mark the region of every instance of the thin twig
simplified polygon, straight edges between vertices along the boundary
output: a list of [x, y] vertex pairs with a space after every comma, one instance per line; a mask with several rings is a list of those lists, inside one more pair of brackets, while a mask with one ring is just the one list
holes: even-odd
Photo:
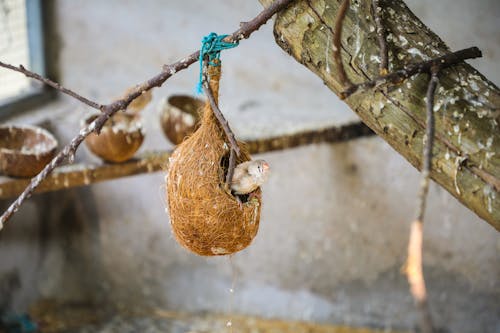
[[352, 85], [352, 83], [347, 76], [342, 62], [341, 51], [341, 39], [343, 23], [345, 16], [350, 4], [349, 0], [343, 0], [338, 10], [337, 15], [335, 19], [333, 41], [333, 58], [336, 65], [339, 80], [342, 85], [344, 89], [349, 89]]
[[226, 184], [229, 188], [231, 184], [233, 177], [236, 164], [236, 154], [234, 150], [232, 149], [231, 148], [230, 153], [229, 162], [227, 175], [226, 178]]
[[384, 84], [389, 83], [396, 84], [418, 73], [430, 73], [432, 67], [438, 65], [441, 69], [449, 67], [467, 59], [471, 59], [481, 57], [482, 55], [481, 51], [476, 47], [472, 47], [450, 53], [440, 57], [425, 61], [408, 65], [404, 67], [404, 68], [362, 83], [353, 85], [344, 90], [341, 94], [341, 98], [344, 99], [359, 91], [365, 91]]
[[420, 332], [425, 333], [433, 333], [433, 328], [432, 319], [427, 301], [427, 297], [425, 283], [422, 266], [422, 253], [423, 231], [423, 224], [419, 221], [414, 220], [412, 223], [410, 233], [410, 238], [408, 244], [408, 257], [405, 268], [408, 281], [410, 285], [410, 290], [413, 297], [420, 316]]
[[209, 64], [207, 60], [204, 59], [202, 69], [202, 87], [206, 96], [207, 96], [209, 102], [213, 113], [224, 131], [229, 142], [229, 149], [230, 151], [228, 168], [225, 183], [228, 190], [229, 190], [232, 180], [236, 163], [236, 155], [240, 156], [240, 149], [238, 144], [228, 122], [223, 115], [219, 107], [209, 82]]
[[387, 43], [385, 37], [385, 29], [382, 22], [381, 15], [382, 8], [380, 6], [379, 0], [372, 0], [372, 7], [373, 15], [376, 26], [376, 32], [379, 46], [380, 60], [379, 71], [380, 75], [386, 75], [388, 72], [388, 52]]
[[429, 178], [432, 164], [434, 140], [435, 126], [433, 107], [434, 107], [434, 95], [436, 87], [438, 83], [438, 77], [439, 67], [437, 65], [431, 69], [431, 75], [426, 96], [426, 125], [425, 142], [423, 154], [423, 161], [421, 173], [422, 177], [422, 181], [420, 185], [419, 200], [420, 201], [415, 218], [416, 220], [423, 221], [424, 217], [425, 206], [429, 185]]
[[430, 173], [432, 165], [434, 136], [435, 129], [434, 112], [434, 96], [438, 80], [439, 65], [431, 67], [431, 75], [426, 96], [426, 126], [425, 143], [423, 153], [423, 163], [422, 167], [420, 188], [418, 196], [418, 202], [415, 220], [412, 222], [408, 247], [408, 257], [406, 267], [406, 272], [411, 292], [420, 314], [420, 331], [424, 333], [431, 333], [434, 331], [430, 312], [427, 300], [427, 295], [423, 270], [422, 258], [423, 228], [423, 223], [430, 178]]
[[212, 110], [219, 123], [224, 131], [229, 142], [230, 154], [229, 164], [228, 171], [226, 179], [226, 184], [230, 185], [232, 181], [232, 177], [234, 173], [235, 161], [235, 155], [240, 156], [240, 149], [237, 142], [233, 132], [230, 127], [228, 122], [223, 115], [218, 106], [213, 95], [212, 89], [210, 87], [207, 80], [204, 79], [202, 86], [205, 94], [209, 101]]
[[51, 80], [43, 77], [38, 74], [28, 70], [23, 66], [21, 65], [17, 67], [0, 61], [0, 66], [23, 74], [28, 77], [35, 79], [64, 93], [74, 98], [91, 107], [96, 109], [101, 110], [103, 106], [80, 95], [69, 89], [63, 87], [58, 83]]
[[[198, 61], [199, 55], [199, 51], [193, 53], [181, 60], [172, 64], [163, 66], [163, 71], [150, 79], [138, 85], [134, 88], [124, 97], [110, 104], [101, 106], [97, 103], [89, 101], [93, 106], [83, 101], [81, 96], [75, 94], [70, 96], [74, 97], [88, 105], [99, 109], [103, 112], [93, 122], [86, 127], [67, 145], [56, 156], [39, 174], [32, 179], [30, 183], [23, 192], [9, 207], [0, 217], [0, 230], [4, 223], [12, 217], [26, 199], [30, 197], [39, 184], [58, 166], [62, 164], [68, 157], [71, 161], [79, 146], [88, 135], [92, 132], [99, 133], [106, 121], [115, 113], [126, 108], [134, 99], [138, 97], [144, 92], [160, 86], [169, 78], [177, 72], [186, 68]], [[257, 30], [271, 18], [276, 13], [287, 7], [293, 0], [277, 0], [251, 20], [242, 25], [239, 29], [229, 36], [227, 41], [234, 41], [248, 38], [253, 32]], [[51, 86], [63, 92], [67, 93], [70, 91], [53, 82]], [[7, 68], [21, 72], [20, 68], [9, 65]], [[39, 80], [40, 75], [29, 77], [32, 77]], [[48, 83], [49, 81], [42, 81]]]

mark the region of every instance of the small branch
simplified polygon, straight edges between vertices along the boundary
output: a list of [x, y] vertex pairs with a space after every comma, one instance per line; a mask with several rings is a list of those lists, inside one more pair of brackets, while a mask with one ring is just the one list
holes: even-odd
[[234, 175], [235, 161], [235, 155], [240, 156], [240, 149], [238, 145], [237, 141], [227, 121], [220, 110], [216, 102], [209, 84], [205, 75], [202, 85], [204, 92], [208, 99], [212, 110], [219, 123], [224, 131], [229, 142], [230, 149], [230, 153], [229, 166], [227, 175], [226, 180], [226, 184], [229, 185], [231, 184], [233, 173]]
[[423, 270], [422, 258], [423, 228], [423, 224], [430, 179], [430, 173], [432, 165], [434, 136], [435, 128], [434, 113], [433, 109], [434, 105], [434, 96], [436, 87], [438, 83], [438, 78], [439, 66], [433, 66], [431, 69], [431, 75], [426, 96], [426, 129], [425, 142], [423, 154], [423, 163], [422, 167], [420, 188], [418, 196], [418, 202], [415, 220], [412, 222], [408, 247], [408, 256], [406, 268], [406, 272], [411, 292], [420, 314], [420, 324], [421, 332], [426, 333], [433, 333], [433, 328], [432, 320], [427, 300], [427, 295]]
[[385, 31], [380, 14], [381, 14], [382, 8], [380, 7], [379, 0], [372, 0], [372, 7], [373, 15], [376, 26], [376, 32], [379, 45], [379, 49], [381, 62], [380, 61], [379, 71], [380, 75], [386, 75], [388, 72], [388, 50], [386, 41], [385, 36]]
[[471, 47], [451, 53], [450, 53], [440, 57], [425, 61], [408, 65], [401, 69], [393, 72], [386, 75], [380, 76], [372, 80], [350, 86], [341, 93], [341, 98], [344, 99], [359, 91], [365, 91], [387, 83], [397, 84], [410, 77], [416, 74], [423, 73], [430, 73], [432, 66], [439, 66], [441, 69], [449, 67], [467, 59], [471, 59], [481, 57], [482, 55], [481, 51], [476, 47]]
[[23, 66], [21, 65], [18, 67], [5, 63], [0, 61], [0, 66], [23, 74], [27, 77], [32, 78], [39, 81], [60, 91], [74, 98], [91, 107], [95, 109], [101, 110], [103, 106], [80, 95], [68, 89], [63, 87], [58, 83], [51, 80], [43, 77], [38, 74], [28, 70]]
[[422, 253], [423, 231], [423, 225], [421, 221], [416, 220], [412, 222], [408, 247], [408, 257], [405, 270], [410, 287], [411, 293], [415, 301], [420, 317], [420, 332], [425, 333], [431, 333], [434, 331], [432, 323], [432, 319], [427, 301], [427, 297], [425, 283], [422, 266]]
[[[102, 163], [94, 164], [80, 164], [58, 167], [36, 188], [35, 193], [40, 193], [90, 185], [99, 182], [147, 173], [162, 171], [170, 156], [171, 151], [147, 151], [126, 162], [115, 164]], [[251, 154], [255, 154], [289, 149], [312, 144], [325, 143], [339, 143], [373, 135], [375, 134], [363, 123], [351, 123], [343, 125], [297, 132], [292, 134], [285, 134], [246, 141], [245, 145]], [[21, 194], [29, 183], [31, 179], [0, 177], [0, 200], [16, 197]]]
[[347, 76], [342, 62], [341, 51], [341, 39], [343, 23], [346, 13], [350, 3], [349, 0], [343, 0], [338, 11], [335, 19], [333, 41], [333, 55], [334, 61], [336, 65], [339, 80], [342, 85], [344, 89], [349, 89], [352, 85], [352, 83]]
[[223, 129], [228, 139], [231, 149], [235, 151], [238, 157], [240, 154], [240, 150], [238, 144], [232, 131], [227, 121], [220, 110], [214, 98], [213, 93], [207, 81], [204, 81], [203, 86], [204, 93], [207, 95], [210, 104], [213, 112]]
[[[106, 121], [117, 111], [125, 109], [130, 103], [144, 92], [160, 86], [169, 78], [177, 72], [186, 68], [198, 61], [199, 51], [191, 54], [185, 58], [173, 64], [163, 66], [162, 72], [132, 89], [124, 98], [117, 100], [110, 104], [103, 106], [88, 100], [72, 92], [56, 83], [42, 77], [37, 74], [26, 71], [22, 66], [18, 68], [14, 66], [8, 65], [4, 67], [26, 74], [34, 74], [30, 77], [40, 80], [61, 91], [79, 100], [88, 105], [99, 109], [102, 111], [101, 115], [85, 128], [67, 145], [64, 148], [39, 174], [32, 179], [30, 183], [23, 192], [9, 207], [0, 217], [0, 231], [5, 222], [15, 213], [26, 199], [30, 197], [33, 192], [38, 186], [55, 168], [63, 163], [67, 158], [71, 161], [76, 151], [85, 138], [92, 132], [99, 133]], [[262, 25], [266, 23], [274, 14], [288, 6], [293, 0], [277, 0], [250, 21], [244, 24], [229, 37], [230, 41], [241, 40], [248, 37]], [[235, 152], [239, 153], [239, 149]]]
[[233, 174], [234, 176], [234, 171], [236, 164], [236, 154], [234, 150], [232, 149], [231, 148], [230, 153], [229, 162], [227, 175], [226, 178], [226, 185], [228, 186], [228, 190], [229, 189], [232, 182]]
[[435, 128], [434, 113], [433, 109], [434, 105], [434, 95], [436, 87], [438, 83], [438, 77], [439, 67], [433, 67], [431, 70], [431, 75], [426, 96], [426, 125], [425, 142], [423, 154], [423, 161], [421, 173], [422, 179], [420, 186], [420, 191], [418, 197], [420, 204], [418, 205], [417, 212], [415, 219], [419, 221], [424, 221], [424, 215], [427, 195], [429, 186], [430, 174], [432, 163]]

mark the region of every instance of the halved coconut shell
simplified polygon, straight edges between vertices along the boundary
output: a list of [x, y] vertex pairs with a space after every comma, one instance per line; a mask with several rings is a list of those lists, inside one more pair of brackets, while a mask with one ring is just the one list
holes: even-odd
[[[122, 113], [116, 115], [107, 122], [103, 127], [99, 135], [92, 133], [86, 138], [85, 142], [90, 151], [105, 161], [117, 163], [123, 162], [132, 158], [140, 147], [144, 139], [140, 123], [134, 119], [134, 115]], [[94, 115], [86, 119], [86, 125], [90, 124], [98, 115]]]
[[204, 101], [188, 95], [173, 95], [166, 100], [161, 107], [160, 119], [162, 128], [166, 136], [173, 144], [178, 145], [188, 136], [192, 134], [199, 126], [200, 115], [199, 112], [204, 105]]
[[7, 176], [20, 177], [32, 177], [39, 173], [51, 160], [54, 156], [56, 152], [58, 143], [54, 136], [46, 130], [40, 127], [25, 125], [5, 125], [0, 127], [0, 171]]

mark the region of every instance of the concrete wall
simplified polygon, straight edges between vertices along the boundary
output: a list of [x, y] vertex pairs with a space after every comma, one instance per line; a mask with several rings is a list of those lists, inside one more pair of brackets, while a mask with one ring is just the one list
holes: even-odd
[[[172, 237], [164, 202], [162, 173], [107, 182], [80, 189], [35, 196], [0, 234], [0, 277], [17, 271], [20, 288], [13, 288], [11, 307], [22, 310], [38, 299], [53, 298], [63, 301], [95, 301], [112, 306], [159, 306], [178, 310], [227, 312], [231, 298], [228, 290], [235, 282], [234, 311], [244, 314], [381, 327], [411, 327], [415, 319], [412, 301], [400, 269], [404, 261], [410, 220], [414, 210], [419, 174], [383, 141], [375, 137], [334, 145], [317, 145], [260, 155], [271, 164], [272, 174], [265, 188], [260, 232], [251, 247], [229, 258], [200, 258], [182, 249]], [[105, 103], [128, 87], [157, 73], [163, 64], [174, 61], [198, 48], [200, 37], [212, 31], [227, 33], [262, 9], [256, 1], [113, 1], [57, 1], [55, 17], [60, 45], [59, 66], [62, 84]], [[500, 239], [497, 232], [439, 187], [431, 185], [425, 231], [425, 270], [432, 308], [438, 324], [460, 332], [492, 332], [499, 329], [498, 310], [500, 304], [499, 261]], [[224, 74], [221, 89], [221, 105], [239, 137], [248, 138], [356, 121], [356, 116], [314, 76], [282, 52], [274, 43], [270, 24], [234, 50], [223, 52]], [[411, 0], [409, 4], [454, 50], [476, 44], [484, 50], [485, 58], [473, 62], [495, 82], [499, 83], [498, 5], [494, 0], [476, 2], [444, 0], [439, 2]], [[198, 66], [193, 66], [154, 91], [154, 100], [143, 113], [147, 136], [142, 150], [170, 148], [159, 127], [156, 106], [161, 98], [176, 93], [192, 93], [197, 80]], [[53, 104], [11, 121], [39, 122], [51, 118], [52, 129], [65, 143], [77, 130], [86, 107], [64, 97]], [[77, 154], [77, 160], [96, 160], [84, 149]]]

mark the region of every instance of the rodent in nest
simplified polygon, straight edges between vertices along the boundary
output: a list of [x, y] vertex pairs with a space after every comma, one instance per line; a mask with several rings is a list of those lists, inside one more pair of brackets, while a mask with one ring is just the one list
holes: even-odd
[[[181, 245], [197, 254], [205, 256], [225, 255], [234, 253], [243, 249], [249, 245], [257, 233], [259, 225], [261, 208], [261, 189], [257, 188], [248, 196], [244, 196], [244, 202], [240, 202], [225, 185], [225, 179], [228, 167], [229, 148], [226, 142], [226, 135], [217, 120], [208, 102], [205, 103], [200, 128], [179, 145], [173, 153], [169, 161], [168, 172], [166, 179], [167, 197], [170, 220], [173, 232], [177, 240]], [[220, 66], [209, 66], [208, 71], [212, 90], [215, 100], [217, 100], [220, 75]], [[236, 160], [236, 165], [250, 160], [250, 156], [243, 144], [239, 143], [240, 153]]]

